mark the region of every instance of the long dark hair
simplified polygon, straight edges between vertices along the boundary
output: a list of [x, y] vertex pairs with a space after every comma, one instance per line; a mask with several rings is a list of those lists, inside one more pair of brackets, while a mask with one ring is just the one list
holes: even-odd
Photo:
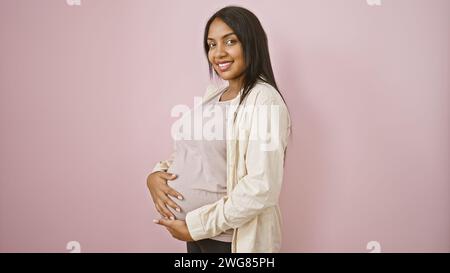
[[[258, 18], [250, 11], [244, 8], [236, 6], [227, 6], [216, 12], [207, 22], [204, 33], [204, 49], [208, 60], [208, 58], [209, 46], [207, 41], [209, 29], [211, 24], [214, 19], [219, 18], [225, 22], [234, 32], [242, 44], [246, 68], [244, 72], [243, 87], [243, 92], [240, 99], [240, 105], [259, 79], [273, 86], [278, 91], [284, 102], [284, 99], [277, 86], [273, 72], [269, 53], [267, 36]], [[214, 74], [218, 76], [217, 72], [213, 68], [209, 60], [208, 61], [210, 78], [213, 78]]]

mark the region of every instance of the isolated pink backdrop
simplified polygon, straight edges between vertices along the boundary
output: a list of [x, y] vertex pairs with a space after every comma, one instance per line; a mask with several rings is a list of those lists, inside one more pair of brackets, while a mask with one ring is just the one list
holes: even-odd
[[66, 252], [67, 241], [79, 241], [82, 252], [185, 252], [184, 243], [172, 239], [166, 231], [151, 222], [156, 215], [145, 185], [146, 178], [156, 161], [166, 158], [172, 148], [170, 111], [175, 104], [193, 105], [193, 97], [202, 95], [209, 80], [206, 60], [202, 50], [202, 36], [205, 22], [214, 11], [229, 4], [239, 4], [252, 10], [260, 19], [268, 34], [272, 60], [276, 78], [289, 106], [293, 122], [293, 140], [289, 145], [281, 204], [284, 218], [283, 252], [370, 252], [365, 247], [370, 240], [380, 242], [382, 252], [450, 252], [449, 96], [450, 36], [450, 0], [381, 0], [381, 6], [369, 6], [365, 0], [243, 1], [143, 1], [81, 0], [81, 6], [68, 5], [65, 0], [1, 0], [0, 8], [0, 252]]

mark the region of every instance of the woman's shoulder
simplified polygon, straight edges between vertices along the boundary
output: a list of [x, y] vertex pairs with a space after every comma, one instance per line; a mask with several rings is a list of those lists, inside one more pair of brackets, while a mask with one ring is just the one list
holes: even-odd
[[[246, 97], [247, 103], [252, 104], [266, 104], [270, 103], [284, 105], [285, 103], [277, 89], [270, 84], [260, 79], [258, 79], [253, 87]], [[206, 91], [204, 95], [205, 100], [214, 96], [221, 92], [227, 85], [224, 83], [220, 84], [211, 84], [207, 85]]]
[[226, 84], [222, 83], [216, 84], [218, 83], [211, 83], [206, 86], [206, 91], [204, 94], [204, 99], [207, 99], [218, 94], [219, 93], [226, 87]]
[[270, 84], [261, 80], [258, 80], [253, 87], [247, 96], [248, 96], [249, 103], [254, 104], [262, 104], [273, 103], [282, 105], [285, 103], [284, 102], [279, 92]]

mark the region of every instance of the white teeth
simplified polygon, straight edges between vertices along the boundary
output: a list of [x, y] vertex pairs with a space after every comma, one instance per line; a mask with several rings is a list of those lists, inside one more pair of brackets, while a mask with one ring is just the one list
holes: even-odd
[[219, 64], [220, 67], [224, 67], [230, 64], [232, 62], [226, 62], [228, 63]]

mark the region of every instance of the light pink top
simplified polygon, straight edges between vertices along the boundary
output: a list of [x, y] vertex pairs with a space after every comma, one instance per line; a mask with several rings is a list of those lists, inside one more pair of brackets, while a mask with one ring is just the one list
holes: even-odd
[[[203, 111], [202, 122], [204, 130], [209, 131], [220, 132], [208, 138], [213, 140], [202, 139], [196, 140], [193, 137], [192, 140], [176, 140], [176, 154], [173, 163], [167, 172], [177, 174], [177, 179], [169, 181], [169, 185], [176, 190], [183, 194], [184, 200], [174, 200], [182, 209], [181, 213], [171, 209], [177, 219], [185, 219], [187, 212], [208, 204], [214, 203], [226, 195], [226, 142], [225, 138], [226, 134], [227, 106], [234, 100], [239, 100], [239, 95], [232, 100], [224, 101], [218, 101], [223, 93], [219, 91], [219, 94], [207, 103], [203, 104]], [[231, 242], [233, 229], [231, 229], [211, 239], [227, 242]], [[194, 115], [188, 118], [191, 119], [194, 125]], [[221, 112], [213, 107], [220, 107]]]

